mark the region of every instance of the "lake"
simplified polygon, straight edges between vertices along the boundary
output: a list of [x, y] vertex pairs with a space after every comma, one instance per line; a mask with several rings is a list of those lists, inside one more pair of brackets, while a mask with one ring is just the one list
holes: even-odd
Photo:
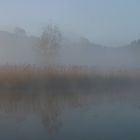
[[0, 139], [7, 140], [13, 140], [17, 139], [24, 140], [59, 140], [103, 140], [105, 139], [110, 140], [139, 140], [140, 138], [140, 87], [138, 83], [137, 85], [127, 86], [117, 86], [117, 88], [109, 88], [102, 90], [85, 90], [75, 89], [71, 91], [63, 90], [62, 89], [49, 91], [42, 90], [30, 93], [25, 91], [20, 90], [8, 91], [1, 92], [0, 97]]

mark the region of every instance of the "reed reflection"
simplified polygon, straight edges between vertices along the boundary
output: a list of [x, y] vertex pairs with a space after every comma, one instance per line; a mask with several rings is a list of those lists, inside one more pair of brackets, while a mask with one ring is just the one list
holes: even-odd
[[[0, 114], [6, 114], [8, 118], [14, 114], [13, 118], [17, 120], [17, 123], [25, 120], [27, 116], [31, 115], [38, 116], [39, 116], [42, 126], [46, 129], [49, 134], [53, 134], [57, 132], [63, 125], [61, 115], [66, 111], [70, 109], [78, 109], [83, 108], [91, 104], [97, 108], [101, 105], [104, 104], [111, 104], [111, 105], [116, 102], [121, 104], [122, 102], [123, 104], [131, 100], [132, 102], [132, 96], [138, 107], [140, 105], [136, 100], [140, 99], [138, 91], [139, 87], [138, 85], [133, 85], [129, 86], [126, 82], [126, 86], [122, 86], [114, 85], [111, 88], [110, 83], [108, 88], [108, 84], [105, 86], [93, 88], [92, 90], [79, 90], [78, 88], [72, 91], [64, 89], [54, 90], [56, 89], [48, 90], [44, 89], [36, 90], [36, 92], [33, 90], [26, 92], [26, 90], [6, 90], [2, 92], [1, 90], [0, 95]], [[132, 93], [132, 88], [133, 90], [133, 96]]]
[[61, 114], [65, 109], [72, 108], [76, 108], [80, 107], [86, 102], [87, 98], [85, 95], [81, 95], [78, 93], [73, 93], [69, 94], [60, 92], [54, 92], [54, 91], [46, 93], [47, 92], [41, 91], [39, 92], [34, 94], [32, 93], [28, 94], [21, 91], [6, 91], [8, 92], [1, 93], [0, 96], [0, 113], [2, 114], [6, 114], [7, 118], [11, 118], [9, 117], [14, 115], [14, 117], [10, 117], [17, 120], [17, 122], [22, 121], [24, 121], [28, 115], [32, 115], [39, 116], [39, 117], [44, 128], [46, 128], [49, 134], [51, 134], [57, 132], [62, 125], [61, 118]]

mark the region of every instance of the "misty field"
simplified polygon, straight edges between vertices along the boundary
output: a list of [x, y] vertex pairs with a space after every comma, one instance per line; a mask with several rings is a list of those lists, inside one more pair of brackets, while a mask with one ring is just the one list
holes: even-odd
[[83, 90], [106, 90], [116, 88], [121, 88], [133, 86], [138, 86], [140, 82], [140, 70], [138, 69], [110, 69], [104, 70], [95, 68], [91, 68], [79, 66], [52, 66], [39, 68], [34, 66], [26, 66], [17, 67], [9, 66], [5, 66], [0, 68], [0, 90], [8, 90], [6, 89], [15, 90], [24, 90], [28, 91], [43, 90], [49, 91], [50, 90], [64, 90], [71, 91], [76, 89]]

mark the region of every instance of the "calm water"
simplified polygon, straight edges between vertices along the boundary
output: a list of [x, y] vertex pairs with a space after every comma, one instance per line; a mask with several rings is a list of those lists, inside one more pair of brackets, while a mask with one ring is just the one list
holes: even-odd
[[94, 90], [92, 91], [88, 91], [76, 90], [69, 92], [61, 90], [57, 91], [51, 91], [47, 93], [43, 91], [39, 91], [34, 93], [27, 93], [23, 91], [8, 91], [0, 94], [0, 139], [5, 140], [16, 140], [14, 139], [27, 140], [66, 140], [106, 140], [140, 140], [140, 91], [139, 87], [127, 87], [122, 89], [118, 87], [118, 88], [114, 90], [112, 89], [98, 92]]

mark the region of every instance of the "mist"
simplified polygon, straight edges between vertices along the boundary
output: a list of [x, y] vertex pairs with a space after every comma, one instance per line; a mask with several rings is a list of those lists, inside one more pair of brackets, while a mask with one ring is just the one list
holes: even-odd
[[[114, 48], [105, 46], [99, 44], [95, 44], [85, 37], [67, 33], [63, 31], [62, 38], [59, 48], [57, 49], [57, 53], [56, 53], [52, 56], [54, 60], [50, 62], [53, 64], [58, 65], [76, 65], [94, 67], [102, 67], [109, 68], [113, 67], [122, 68], [138, 68], [140, 67], [139, 56], [140, 48], [140, 44], [139, 40], [133, 41], [127, 45], [123, 46], [119, 46]], [[45, 66], [48, 58], [43, 56], [39, 47], [40, 43], [40, 37], [36, 36], [29, 36], [24, 29], [20, 28], [16, 28], [13, 32], [4, 31], [0, 31], [0, 65], [29, 65]], [[47, 55], [49, 54], [44, 54]]]

